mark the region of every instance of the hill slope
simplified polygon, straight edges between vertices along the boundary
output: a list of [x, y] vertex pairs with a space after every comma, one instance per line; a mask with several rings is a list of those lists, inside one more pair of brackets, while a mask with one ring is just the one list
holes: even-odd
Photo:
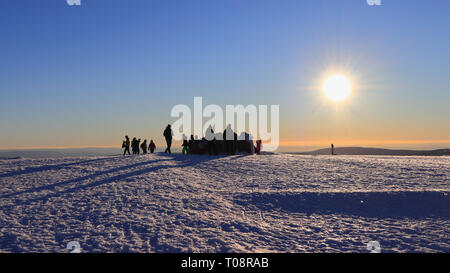
[[380, 242], [383, 252], [436, 251], [450, 251], [450, 243], [446, 235], [450, 229], [450, 205], [449, 194], [450, 158], [444, 157], [360, 157], [303, 156], [279, 154], [256, 156], [189, 156], [158, 154], [154, 155], [45, 159], [13, 159], [0, 161], [0, 252], [66, 252], [67, 243], [74, 240], [79, 242], [83, 252], [361, 252], [367, 252], [366, 243], [375, 239]]
[[[334, 149], [336, 155], [381, 155], [404, 156], [441, 156], [450, 155], [450, 149], [425, 150], [399, 150], [387, 149], [375, 148], [353, 147], [338, 147]], [[331, 148], [325, 148], [309, 152], [293, 153], [291, 154], [316, 155], [331, 155]]]

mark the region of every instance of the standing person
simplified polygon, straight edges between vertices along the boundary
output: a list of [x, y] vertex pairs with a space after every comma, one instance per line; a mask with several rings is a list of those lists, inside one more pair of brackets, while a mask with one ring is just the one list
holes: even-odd
[[144, 141], [140, 146], [142, 150], [143, 154], [147, 154], [147, 140], [145, 139]]
[[257, 140], [256, 143], [257, 144], [256, 147], [256, 154], [259, 155], [261, 154], [262, 145], [262, 141], [261, 140]]
[[214, 151], [215, 141], [214, 132], [211, 125], [207, 128], [207, 129], [205, 133], [205, 138], [207, 141], [207, 150], [209, 155], [213, 155]]
[[234, 138], [232, 144], [231, 151], [232, 149], [232, 155], [235, 155], [236, 153], [237, 145], [238, 137], [236, 132], [232, 133], [234, 134]]
[[132, 151], [133, 155], [137, 154], [136, 150], [136, 146], [137, 140], [134, 136], [133, 139], [131, 143]]
[[151, 140], [149, 146], [150, 153], [152, 153], [153, 154], [155, 150], [156, 146], [154, 142], [152, 141], [154, 140]]
[[194, 136], [191, 134], [190, 138], [188, 142], [188, 148], [189, 154], [194, 154], [195, 152], [194, 143], [195, 139], [194, 141]]
[[231, 129], [231, 124], [228, 124], [226, 128], [223, 133], [223, 138], [224, 140], [226, 153], [229, 154], [229, 155], [234, 154], [234, 148], [235, 134], [232, 128]]
[[141, 139], [139, 138], [136, 143], [136, 153], [139, 154], [140, 154], [140, 145]]
[[170, 148], [172, 143], [172, 139], [173, 133], [171, 129], [171, 125], [169, 124], [164, 131], [163, 136], [165, 137], [167, 145], [167, 147], [165, 151], [165, 153], [167, 153], [171, 154], [171, 152]]
[[183, 155], [188, 154], [189, 154], [188, 143], [187, 138], [185, 134], [183, 134], [182, 153]]
[[127, 151], [129, 156], [130, 154], [130, 141], [128, 136], [126, 134], [125, 139], [123, 143], [122, 148], [124, 148], [124, 152], [123, 155], [127, 155], [126, 154]]

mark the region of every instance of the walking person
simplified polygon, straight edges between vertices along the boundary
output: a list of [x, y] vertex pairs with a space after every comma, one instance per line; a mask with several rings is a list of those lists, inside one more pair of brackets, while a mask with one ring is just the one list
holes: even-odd
[[169, 124], [164, 131], [163, 135], [165, 138], [167, 145], [167, 149], [166, 147], [165, 153], [171, 154], [171, 150], [170, 150], [172, 143], [172, 139], [173, 133], [171, 129], [171, 125]]
[[123, 142], [122, 147], [123, 149], [124, 147], [124, 151], [123, 155], [126, 155], [127, 151], [129, 156], [130, 154], [131, 156], [130, 151], [130, 141], [128, 136], [126, 134], [125, 139]]

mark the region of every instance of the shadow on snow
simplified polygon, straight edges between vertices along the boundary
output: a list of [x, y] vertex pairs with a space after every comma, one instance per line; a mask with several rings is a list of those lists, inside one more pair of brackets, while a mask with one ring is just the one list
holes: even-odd
[[[189, 167], [198, 164], [222, 157], [224, 156], [201, 156], [195, 155], [185, 156], [177, 154], [167, 155], [169, 154], [160, 153], [161, 159], [151, 160], [124, 166], [103, 171], [99, 171], [89, 175], [75, 178], [59, 182], [52, 184], [29, 189], [18, 192], [11, 193], [0, 196], [0, 199], [3, 199], [27, 193], [35, 193], [43, 191], [48, 191], [55, 190], [56, 187], [79, 183], [88, 180], [94, 180], [100, 176], [115, 173], [115, 172], [153, 164], [158, 162], [171, 161], [178, 163], [174, 165], [164, 165], [150, 166], [146, 168], [119, 174], [101, 179], [88, 184], [79, 185], [68, 189], [51, 193], [41, 197], [23, 200], [15, 202], [14, 206], [19, 205], [26, 205], [36, 201], [45, 201], [53, 197], [57, 197], [61, 195], [83, 190], [126, 179], [134, 176], [138, 176], [164, 169]], [[81, 162], [47, 166], [40, 167], [41, 170], [55, 169], [55, 166], [62, 168], [66, 166], [90, 162], [105, 159], [95, 159]], [[5, 206], [0, 208], [13, 207], [11, 206]]]
[[328, 192], [321, 193], [317, 192], [287, 193], [261, 193], [241, 194], [235, 197], [235, 202], [240, 205], [252, 207], [252, 206], [262, 210], [279, 210], [291, 213], [320, 214], [346, 214], [366, 217], [387, 218], [416, 218], [435, 217], [450, 218], [450, 200], [448, 192], [435, 192], [431, 191], [415, 192], [402, 191], [404, 192]]
[[57, 170], [68, 167], [70, 166], [83, 164], [90, 163], [107, 160], [121, 157], [119, 156], [113, 156], [111, 157], [99, 158], [75, 162], [67, 163], [52, 165], [47, 165], [36, 167], [30, 167], [23, 170], [18, 170], [3, 174], [0, 174], [0, 178], [10, 177], [20, 175], [28, 174], [38, 172], [53, 170]]

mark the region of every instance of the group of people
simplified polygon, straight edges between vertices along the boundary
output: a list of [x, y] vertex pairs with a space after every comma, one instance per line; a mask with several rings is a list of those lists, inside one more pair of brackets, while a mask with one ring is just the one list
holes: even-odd
[[[242, 132], [239, 137], [232, 129], [230, 124], [222, 133], [215, 133], [210, 125], [205, 133], [205, 137], [199, 140], [197, 136], [191, 135], [189, 141], [183, 133], [182, 154], [202, 154], [217, 155], [220, 153], [224, 153], [229, 155], [233, 155], [237, 152], [245, 152], [251, 154], [260, 154], [262, 148], [262, 144], [261, 140], [257, 140], [255, 146], [251, 137], [248, 133]], [[140, 154], [140, 148], [143, 154], [147, 154], [148, 149], [152, 154], [157, 146], [155, 144], [152, 139], [147, 147], [147, 139], [140, 145], [141, 139], [133, 138], [130, 144], [130, 141], [127, 135], [126, 138], [123, 142], [124, 155], [128, 152], [130, 155], [130, 147], [131, 145], [133, 154]], [[171, 150], [173, 134], [170, 123], [165, 129], [163, 133], [167, 146], [165, 153], [171, 154]]]
[[256, 147], [249, 133], [244, 132], [243, 131], [239, 137], [232, 129], [230, 124], [222, 133], [215, 133], [211, 126], [209, 126], [205, 133], [205, 137], [200, 140], [197, 136], [191, 135], [189, 139], [183, 134], [182, 150], [182, 154], [203, 154], [207, 153], [210, 155], [217, 155], [221, 153], [230, 155], [234, 155], [238, 152], [243, 152], [251, 154], [260, 154], [262, 148], [262, 144], [261, 140], [256, 140]]
[[151, 154], [155, 152], [156, 146], [152, 139], [148, 145], [147, 144], [147, 140], [144, 140], [141, 145], [141, 138], [137, 139], [134, 137], [131, 142], [129, 138], [130, 137], [126, 136], [125, 135], [125, 139], [122, 144], [122, 148], [124, 148], [124, 151], [123, 155], [126, 155], [126, 153], [131, 154], [130, 151], [130, 145], [132, 150], [133, 155], [140, 154], [140, 150], [142, 149], [142, 154], [147, 154], [149, 150]]

